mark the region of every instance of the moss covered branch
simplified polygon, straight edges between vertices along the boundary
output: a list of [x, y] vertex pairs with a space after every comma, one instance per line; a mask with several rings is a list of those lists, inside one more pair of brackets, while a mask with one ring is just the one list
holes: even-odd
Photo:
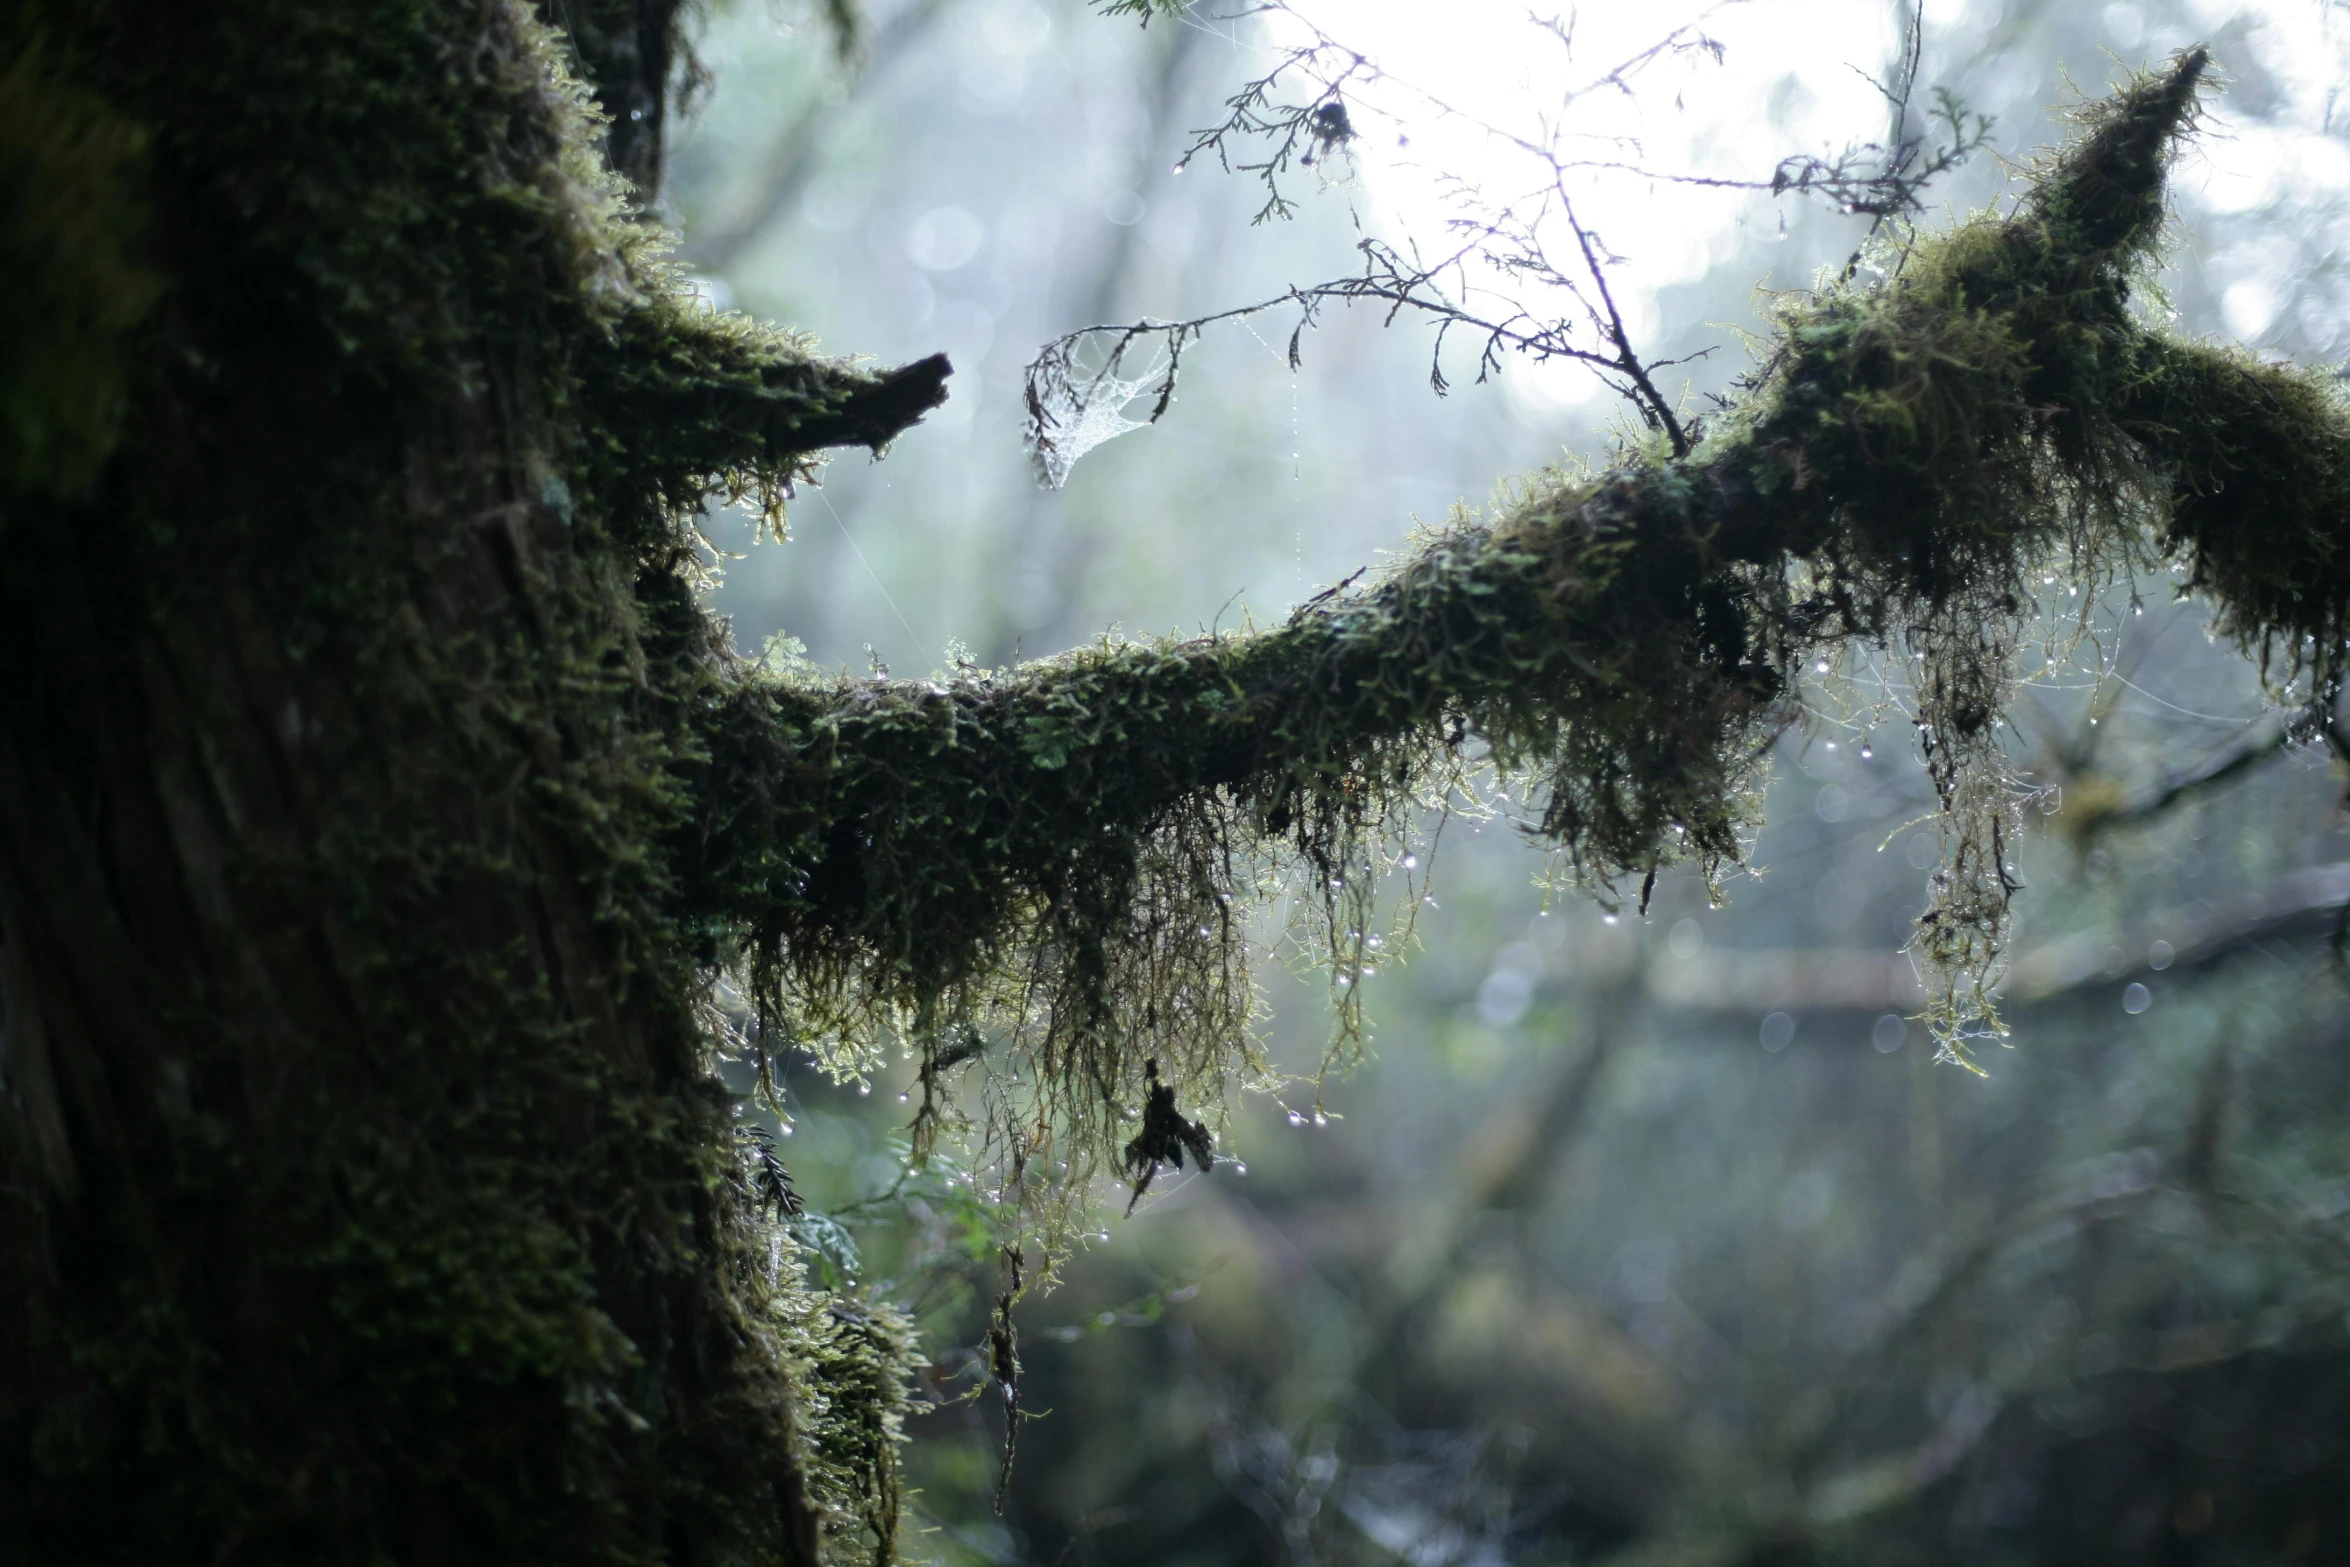
[[697, 308], [691, 299], [664, 293], [617, 318], [607, 343], [585, 369], [586, 394], [596, 403], [596, 424], [609, 434], [598, 456], [611, 465], [606, 488], [621, 505], [661, 519], [692, 511], [713, 491], [731, 499], [757, 495], [771, 514], [780, 513], [781, 495], [811, 470], [813, 454], [830, 447], [861, 446], [878, 451], [944, 401], [951, 365], [943, 353], [885, 372], [818, 355], [800, 334]]
[[2182, 561], [2237, 635], [2330, 696], [2339, 688], [2350, 586], [2336, 557], [2350, 504], [2350, 415], [2328, 380], [2152, 331], [2130, 305], [2159, 235], [2162, 178], [2207, 61], [2198, 50], [2083, 113], [2083, 130], [2011, 212], [1909, 244], [1882, 286], [1833, 288], [1786, 307], [1751, 389], [1686, 458], [1631, 452], [1600, 476], [1540, 475], [1489, 523], [1459, 520], [1368, 587], [1324, 595], [1267, 632], [1102, 646], [1024, 668], [945, 683], [744, 673], [704, 714], [699, 817], [679, 851], [692, 916], [712, 932], [744, 931], [772, 1024], [842, 1040], [896, 1027], [936, 1066], [1000, 1040], [1035, 1057], [1057, 1111], [1100, 1148], [1153, 1053], [1174, 1058], [1192, 1095], [1246, 1061], [1249, 995], [1232, 908], [1271, 852], [1324, 888], [1341, 981], [1357, 963], [1381, 835], [1478, 747], [1537, 785], [1538, 831], [1611, 897], [1684, 859], [1712, 870], [1738, 858], [1766, 742], [1789, 720], [1802, 666], [1859, 643], [1915, 658], [1919, 736], [1948, 814], [1945, 862], [1915, 949], [1938, 990], [1933, 1022], [1952, 1051], [1990, 1011], [2015, 884], [1997, 727], [2035, 575], [2053, 563], [2089, 577]]

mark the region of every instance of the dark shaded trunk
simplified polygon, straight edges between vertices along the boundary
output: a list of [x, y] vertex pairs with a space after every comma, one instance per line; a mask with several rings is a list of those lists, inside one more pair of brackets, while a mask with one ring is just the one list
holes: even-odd
[[[695, 339], [660, 309], [592, 162], [596, 130], [554, 84], [552, 38], [506, 0], [389, 0], [373, 5], [30, 6], [0, 21], [0, 50], [45, 97], [6, 119], [8, 164], [47, 197], [131, 213], [109, 258], [20, 203], [8, 244], [54, 259], [51, 308], [10, 351], [11, 397], [43, 355], [115, 376], [83, 475], [19, 462], [0, 514], [0, 1061], [0, 1560], [249, 1561], [813, 1561], [818, 1527], [796, 1454], [789, 1370], [746, 1277], [727, 1114], [692, 1017], [699, 973], [662, 910], [681, 715], [714, 659], [675, 517], [686, 480], [620, 451], [607, 417], [727, 442], [762, 483], [818, 443], [884, 439], [936, 400], [943, 363], [883, 385], [740, 338]], [[670, 4], [556, 7], [619, 92], [610, 150], [641, 181], [656, 169]], [[10, 432], [25, 452], [56, 448], [30, 415]], [[112, 314], [74, 298], [111, 285]], [[63, 153], [34, 140], [63, 116]]]

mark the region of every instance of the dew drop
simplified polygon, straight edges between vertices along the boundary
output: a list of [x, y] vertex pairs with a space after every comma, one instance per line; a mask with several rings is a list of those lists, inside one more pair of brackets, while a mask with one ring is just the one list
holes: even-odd
[[781, 1136], [788, 1138], [794, 1135], [795, 1128], [793, 1124], [787, 1122], [781, 1125], [779, 1129]]
[[1616, 913], [1610, 912], [1602, 915], [1603, 924], [1613, 926], [1619, 922], [1619, 917]]
[[871, 1085], [868, 1083], [860, 1083], [858, 1086], [858, 1093], [859, 1097], [869, 1097], [871, 1093]]
[[1872, 745], [1864, 741], [1859, 751], [1859, 756], [1864, 760], [1872, 759], [1874, 754]]
[[1317, 1111], [1312, 1118], [1313, 1124], [1318, 1127], [1325, 1126], [1328, 1124], [1327, 1116], [1323, 1112]]
[[1414, 854], [1406, 854], [1400, 862], [1403, 869], [1409, 871], [1416, 869], [1419, 864], [1419, 858]]
[[1174, 164], [1171, 171], [1173, 175], [1179, 176], [1183, 174], [1187, 168], [1188, 160], [1184, 160]]
[[1288, 1124], [1294, 1127], [1304, 1125], [1304, 1118], [1299, 1112], [1289, 1111], [1286, 1117]]
[[1825, 750], [1832, 752], [1837, 749], [1837, 743], [1832, 740], [1825, 742]]
[[910, 1099], [910, 1093], [902, 1092], [897, 1097], [897, 1102], [901, 1104], [909, 1103]]
[[1239, 1176], [1246, 1176], [1248, 1173], [1248, 1168], [1245, 1163], [1240, 1163], [1236, 1162], [1234, 1166], [1234, 1173]]

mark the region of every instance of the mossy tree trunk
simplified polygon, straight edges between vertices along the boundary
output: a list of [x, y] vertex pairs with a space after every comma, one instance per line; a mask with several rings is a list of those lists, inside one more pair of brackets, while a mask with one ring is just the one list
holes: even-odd
[[[887, 379], [813, 360], [790, 338], [717, 324], [678, 303], [605, 173], [559, 38], [509, 0], [152, 4], [119, 0], [0, 11], [11, 417], [0, 541], [0, 976], [7, 1078], [0, 1146], [0, 1561], [814, 1561], [817, 1517], [798, 1465], [786, 1366], [731, 1238], [732, 1142], [692, 1011], [698, 967], [665, 909], [659, 841], [675, 827], [690, 693], [715, 658], [676, 513], [710, 474], [775, 484], [816, 446], [883, 442], [937, 399], [943, 362]], [[672, 0], [562, 4], [583, 64], [613, 76], [612, 154], [640, 179], [656, 169]], [[619, 431], [663, 430], [651, 463], [623, 448]]]

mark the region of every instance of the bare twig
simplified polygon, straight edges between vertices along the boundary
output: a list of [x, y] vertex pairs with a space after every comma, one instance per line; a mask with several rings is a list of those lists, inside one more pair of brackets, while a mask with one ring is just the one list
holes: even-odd
[[[1407, 313], [1434, 325], [1429, 380], [1439, 395], [1449, 388], [1442, 353], [1456, 329], [1479, 339], [1477, 381], [1497, 374], [1505, 356], [1583, 364], [1631, 404], [1644, 423], [1685, 456], [1700, 436], [1658, 385], [1659, 373], [1698, 355], [1652, 359], [1636, 342], [1611, 277], [1622, 261], [1576, 213], [1574, 190], [1596, 176], [1625, 176], [1701, 188], [1811, 197], [1872, 221], [1845, 272], [1856, 271], [1866, 245], [1885, 225], [1921, 210], [1925, 188], [1985, 145], [1991, 123], [1938, 88], [1925, 135], [1910, 133], [1909, 121], [1922, 52], [1922, 28], [1913, 9], [1892, 78], [1876, 84], [1892, 108], [1892, 126], [1884, 142], [1857, 143], [1834, 156], [1790, 155], [1765, 176], [1739, 177], [1662, 170], [1643, 163], [1631, 138], [1566, 132], [1554, 113], [1539, 137], [1517, 134], [1412, 85], [1298, 14], [1285, 0], [1258, 6], [1302, 27], [1304, 37], [1227, 101], [1223, 120], [1195, 133], [1176, 170], [1211, 152], [1226, 171], [1256, 176], [1267, 194], [1253, 221], [1289, 216], [1295, 207], [1281, 176], [1351, 154], [1369, 94], [1403, 95], [1417, 114], [1470, 126], [1531, 161], [1541, 178], [1515, 196], [1494, 200], [1457, 179], [1448, 183], [1463, 212], [1450, 221], [1443, 252], [1430, 260], [1415, 242], [1359, 241], [1362, 271], [1182, 321], [1142, 321], [1084, 327], [1049, 342], [1027, 369], [1028, 443], [1050, 485], [1088, 441], [1068, 441], [1069, 427], [1098, 405], [1111, 414], [1147, 396], [1148, 414], [1117, 429], [1156, 422], [1171, 405], [1182, 354], [1210, 325], [1294, 308], [1288, 355], [1293, 370], [1301, 363], [1303, 337], [1325, 303], [1379, 305], [1388, 324]], [[1675, 57], [1722, 60], [1725, 49], [1704, 27], [1727, 1], [1562, 92], [1560, 110], [1593, 93], [1631, 93], [1641, 72]], [[1133, 349], [1146, 342], [1157, 357], [1140, 383], [1118, 375]], [[1531, 21], [1573, 57], [1572, 22], [1535, 16]], [[1573, 242], [1565, 258], [1553, 257], [1547, 237], [1563, 229]], [[1607, 155], [1585, 156], [1581, 143], [1607, 143]]]

